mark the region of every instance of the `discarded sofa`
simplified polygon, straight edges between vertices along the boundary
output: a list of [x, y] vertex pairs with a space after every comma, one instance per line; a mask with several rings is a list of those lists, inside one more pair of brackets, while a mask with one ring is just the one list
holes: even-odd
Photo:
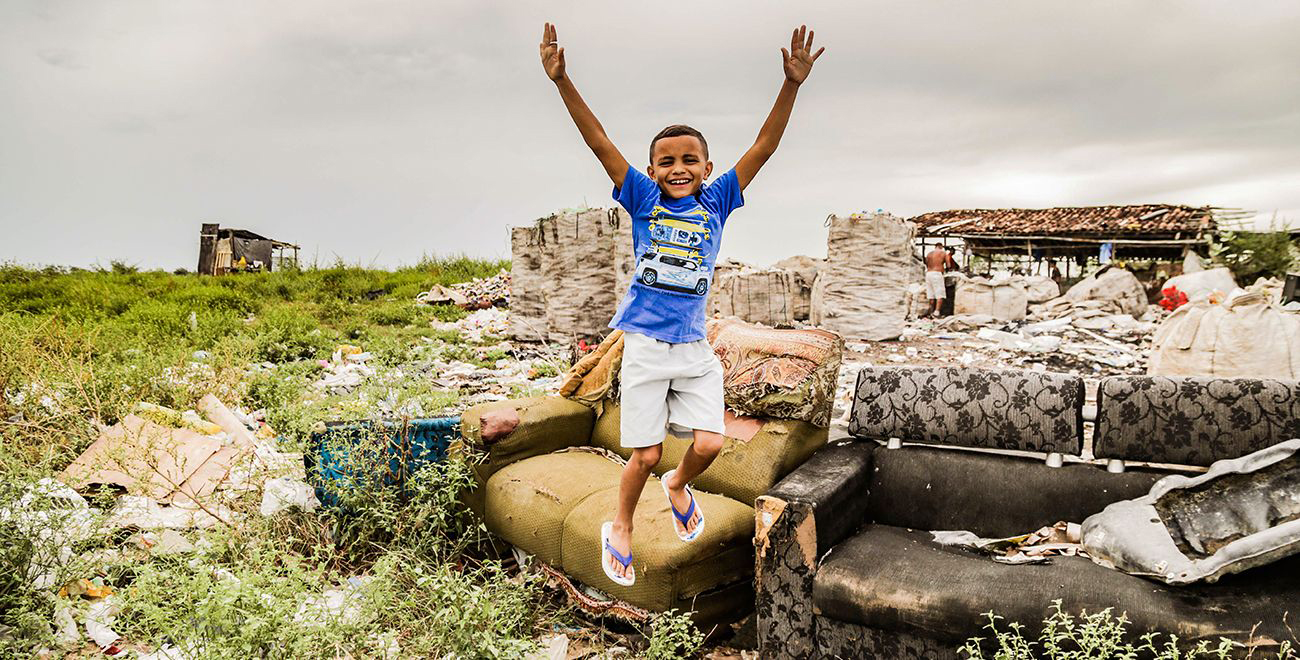
[[[958, 649], [969, 637], [988, 637], [986, 611], [1023, 624], [1033, 638], [1057, 598], [1067, 612], [1126, 612], [1133, 634], [1151, 630], [1177, 634], [1181, 642], [1251, 639], [1264, 646], [1291, 638], [1283, 617], [1300, 611], [1300, 555], [1206, 584], [1170, 586], [1105, 568], [1084, 557], [1054, 557], [1049, 564], [1011, 565], [933, 542], [930, 530], [967, 530], [984, 537], [1010, 537], [1062, 521], [1081, 521], [1114, 502], [1142, 497], [1169, 471], [1132, 465], [1117, 473], [1097, 464], [1057, 459], [1081, 454], [1084, 389], [1080, 378], [1056, 374], [945, 368], [863, 368], [857, 380], [848, 437], [838, 437], [757, 501], [757, 614], [761, 657], [958, 658]], [[1300, 383], [1292, 381], [1187, 379], [1124, 376], [1104, 379], [1100, 385], [1093, 453], [1116, 466], [1132, 461], [1204, 466], [1300, 436]]]
[[[487, 459], [478, 472], [481, 484], [471, 504], [481, 511], [488, 529], [548, 568], [552, 576], [568, 581], [566, 588], [581, 603], [632, 619], [673, 608], [693, 612], [698, 624], [736, 620], [753, 610], [753, 501], [825, 444], [829, 429], [802, 420], [727, 416], [726, 442], [717, 460], [693, 483], [699, 503], [707, 514], [707, 525], [697, 541], [685, 544], [676, 537], [667, 503], [657, 477], [678, 464], [690, 441], [667, 436], [661, 461], [647, 483], [636, 511], [633, 541], [637, 582], [629, 588], [616, 585], [605, 576], [600, 564], [600, 523], [613, 517], [622, 462], [632, 453], [619, 444], [620, 407], [612, 401], [604, 402], [600, 416], [590, 407], [558, 396], [484, 403], [464, 411], [461, 428], [465, 442], [486, 447]], [[510, 409], [518, 412], [518, 424], [502, 438], [484, 441], [483, 420]], [[572, 583], [570, 578], [610, 596], [585, 602], [591, 594]]]

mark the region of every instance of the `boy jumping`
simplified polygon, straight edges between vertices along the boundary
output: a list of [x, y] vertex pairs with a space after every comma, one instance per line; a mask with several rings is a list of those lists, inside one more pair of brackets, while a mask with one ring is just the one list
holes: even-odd
[[651, 469], [660, 461], [665, 432], [694, 440], [676, 470], [665, 472], [661, 482], [675, 518], [674, 530], [684, 543], [696, 540], [705, 528], [705, 517], [687, 484], [707, 468], [724, 445], [723, 371], [705, 336], [705, 303], [724, 224], [730, 213], [743, 205], [742, 191], [776, 150], [790, 116], [797, 92], [824, 48], [812, 54], [813, 34], [803, 26], [793, 31], [789, 50], [781, 48], [785, 80], [755, 142], [733, 167], [711, 184], [706, 182], [713, 169], [702, 133], [686, 125], [668, 126], [652, 139], [645, 174], [627, 163], [566, 74], [564, 49], [558, 46], [555, 26], [546, 23], [540, 48], [542, 63], [588, 147], [595, 153], [614, 185], [613, 196], [631, 215], [637, 265], [634, 280], [608, 326], [625, 331], [621, 375], [621, 445], [634, 450], [621, 476], [617, 511], [613, 521], [602, 524], [601, 546], [603, 571], [616, 583], [628, 587], [636, 581], [632, 561], [633, 514]]

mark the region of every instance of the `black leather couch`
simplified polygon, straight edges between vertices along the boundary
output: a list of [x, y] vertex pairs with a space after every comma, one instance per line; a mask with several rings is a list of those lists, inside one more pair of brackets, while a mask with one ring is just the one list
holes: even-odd
[[[1048, 454], [1079, 457], [1083, 447], [1083, 382], [1077, 377], [1047, 373], [899, 367], [863, 369], [857, 381], [848, 437], [837, 438], [757, 500], [756, 581], [760, 653], [763, 658], [956, 658], [965, 639], [987, 635], [985, 611], [1022, 623], [1033, 639], [1057, 598], [1069, 613], [1110, 609], [1127, 614], [1132, 632], [1157, 631], [1176, 634], [1183, 642], [1227, 638], [1268, 647], [1294, 637], [1285, 622], [1300, 617], [1300, 555], [1210, 583], [1175, 588], [1105, 568], [1083, 557], [1056, 557], [1048, 564], [1006, 565], [967, 551], [934, 543], [928, 530], [967, 530], [985, 537], [1008, 537], [1063, 520], [1078, 522], [1115, 501], [1138, 497], [1170, 471], [1132, 465], [1117, 473], [1096, 462], [1066, 459], [1061, 467], [1049, 467]], [[1096, 458], [1199, 466], [1245, 454], [1300, 435], [1300, 382], [1116, 377], [1101, 381], [1093, 448]], [[901, 448], [886, 448], [889, 438], [902, 439]]]

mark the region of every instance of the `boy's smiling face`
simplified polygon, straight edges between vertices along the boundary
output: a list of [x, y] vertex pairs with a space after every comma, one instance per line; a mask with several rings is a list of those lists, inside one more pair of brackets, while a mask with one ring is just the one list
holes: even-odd
[[700, 140], [690, 134], [681, 136], [663, 137], [654, 143], [651, 163], [647, 169], [648, 176], [656, 182], [664, 193], [675, 200], [694, 195], [712, 172], [712, 162], [707, 160], [707, 155]]

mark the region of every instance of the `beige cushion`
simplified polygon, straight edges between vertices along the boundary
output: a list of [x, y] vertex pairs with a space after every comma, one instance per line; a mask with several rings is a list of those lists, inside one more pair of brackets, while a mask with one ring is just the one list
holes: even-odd
[[521, 549], [537, 556], [541, 561], [554, 566], [560, 566], [562, 527], [565, 518], [580, 502], [594, 493], [618, 486], [620, 467], [603, 456], [581, 452], [564, 452], [530, 458], [505, 466], [487, 480], [484, 517], [489, 530]]
[[564, 522], [562, 556], [564, 572], [619, 599], [652, 611], [663, 611], [680, 605], [680, 601], [721, 586], [752, 578], [754, 513], [752, 507], [724, 497], [697, 492], [697, 501], [706, 519], [705, 529], [694, 542], [684, 543], [677, 537], [668, 503], [658, 479], [651, 477], [643, 490], [634, 518], [633, 545], [633, 565], [637, 573], [636, 583], [630, 587], [618, 586], [606, 577], [601, 566], [600, 528], [602, 523], [613, 518], [618, 496], [617, 485], [586, 498], [570, 512]]
[[[752, 431], [752, 427], [741, 433], [742, 425], [729, 425], [725, 444], [717, 459], [693, 483], [699, 490], [720, 494], [750, 505], [788, 473], [801, 464], [828, 440], [828, 430], [805, 421], [785, 419], [761, 419], [759, 430], [747, 439], [731, 437], [731, 432], [744, 436]], [[614, 452], [626, 458], [631, 456], [631, 450], [620, 446], [620, 407], [614, 404], [607, 404], [602, 415], [596, 419], [591, 436], [591, 444]], [[666, 434], [661, 461], [653, 470], [657, 476], [676, 468], [692, 441]]]

